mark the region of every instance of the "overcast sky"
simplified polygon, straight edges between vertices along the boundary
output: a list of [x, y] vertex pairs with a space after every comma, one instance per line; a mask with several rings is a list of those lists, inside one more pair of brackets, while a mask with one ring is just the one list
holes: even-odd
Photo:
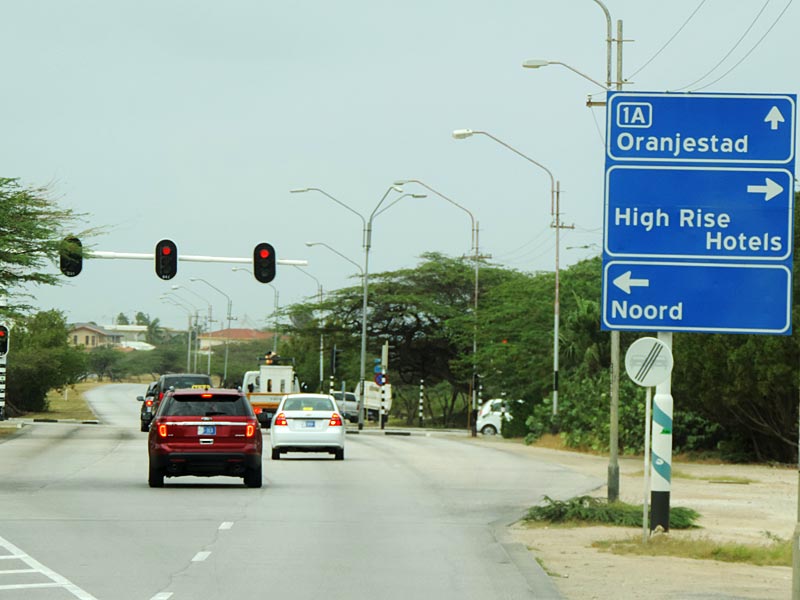
[[[456, 141], [450, 132], [463, 128], [487, 131], [548, 168], [561, 185], [562, 220], [561, 257], [562, 267], [598, 253], [602, 237], [604, 107], [586, 108], [587, 94], [603, 100], [602, 89], [560, 65], [534, 70], [520, 68], [524, 59], [537, 58], [563, 62], [602, 83], [606, 76], [606, 20], [594, 0], [345, 0], [245, 1], [1, 0], [0, 37], [2, 136], [0, 159], [3, 174], [33, 186], [48, 184], [60, 205], [87, 214], [83, 227], [105, 227], [104, 234], [86, 242], [99, 251], [150, 253], [160, 238], [174, 239], [182, 255], [250, 257], [257, 242], [272, 242], [280, 259], [308, 259], [307, 270], [327, 291], [356, 283], [356, 267], [322, 247], [306, 248], [307, 240], [326, 243], [363, 265], [360, 218], [319, 193], [289, 194], [290, 189], [317, 186], [367, 218], [395, 179], [421, 179], [471, 211], [480, 225], [480, 250], [498, 264], [525, 271], [554, 270], [556, 236], [550, 225], [550, 181], [546, 173], [485, 136]], [[800, 3], [780, 0], [604, 0], [614, 21], [624, 21], [624, 76], [632, 80], [628, 91], [798, 92]], [[184, 303], [224, 317], [225, 296], [191, 277], [203, 278], [229, 295], [240, 326], [264, 327], [273, 310], [274, 290], [226, 264], [180, 262], [177, 278], [167, 283], [156, 278], [152, 260], [93, 260], [85, 263], [83, 273], [59, 288], [32, 288], [39, 309], [62, 309], [70, 321], [111, 322], [118, 313], [144, 312], [168, 326], [184, 327], [187, 313], [159, 298], [177, 284]], [[423, 252], [435, 250], [455, 257], [470, 252], [470, 216], [434, 195], [424, 199], [405, 198], [375, 219], [370, 273], [414, 266]], [[282, 306], [315, 295], [317, 283], [294, 267], [279, 265], [275, 284]], [[407, 184], [405, 192], [425, 191]]]

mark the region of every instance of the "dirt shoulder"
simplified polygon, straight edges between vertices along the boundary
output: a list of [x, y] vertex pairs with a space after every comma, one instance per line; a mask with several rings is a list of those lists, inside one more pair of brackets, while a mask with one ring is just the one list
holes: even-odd
[[[592, 543], [601, 540], [626, 539], [643, 534], [641, 528], [595, 527], [531, 527], [518, 523], [508, 528], [511, 539], [527, 546], [543, 566], [566, 600], [622, 600], [644, 598], [649, 600], [701, 598], [774, 599], [791, 597], [791, 567], [762, 567], [736, 563], [668, 557], [618, 556], [592, 547]], [[675, 537], [756, 544], [768, 544], [771, 537], [791, 538], [796, 522], [798, 474], [796, 469], [764, 466], [674, 462], [670, 506], [684, 506], [698, 511], [700, 529], [685, 531], [673, 530], [668, 535]], [[608, 458], [529, 446], [525, 451], [540, 458], [607, 481]], [[643, 498], [643, 460], [625, 458], [620, 461], [620, 499], [640, 506]], [[608, 495], [604, 485], [590, 495], [604, 498]], [[509, 443], [500, 440], [483, 443]]]

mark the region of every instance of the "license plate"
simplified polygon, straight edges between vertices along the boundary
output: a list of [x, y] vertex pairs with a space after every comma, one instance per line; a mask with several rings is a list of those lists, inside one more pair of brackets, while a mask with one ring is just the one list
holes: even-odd
[[305, 425], [308, 429], [309, 427], [311, 428], [315, 427], [315, 421], [311, 420], [306, 420]]
[[208, 425], [198, 426], [198, 436], [211, 435], [216, 435], [216, 426]]

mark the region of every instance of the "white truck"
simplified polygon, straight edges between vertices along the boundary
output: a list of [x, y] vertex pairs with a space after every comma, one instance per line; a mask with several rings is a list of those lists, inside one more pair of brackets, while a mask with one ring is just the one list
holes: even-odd
[[262, 427], [268, 427], [281, 399], [286, 394], [300, 392], [300, 386], [292, 365], [268, 364], [262, 364], [257, 371], [248, 371], [244, 374], [242, 388], [251, 404]]
[[[365, 388], [365, 396], [364, 403], [366, 420], [377, 421], [381, 411], [382, 394], [381, 390], [381, 386], [371, 381], [367, 381]], [[345, 392], [345, 397], [343, 402], [341, 398], [342, 394], [341, 391], [333, 393], [334, 398], [347, 419], [352, 423], [358, 422], [358, 402], [360, 395], [360, 384], [358, 384], [353, 392]], [[392, 400], [392, 389], [391, 384], [386, 383], [383, 387], [384, 391], [383, 405], [384, 423], [391, 410]]]

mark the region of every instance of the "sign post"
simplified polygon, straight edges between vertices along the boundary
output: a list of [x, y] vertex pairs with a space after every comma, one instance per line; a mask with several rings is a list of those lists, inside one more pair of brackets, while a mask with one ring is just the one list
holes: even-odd
[[[637, 340], [629, 347], [625, 357], [625, 364], [626, 372], [633, 382], [646, 388], [646, 406], [644, 456], [644, 483], [642, 541], [646, 544], [648, 525], [648, 496], [650, 485], [651, 419], [651, 387], [661, 384], [669, 379], [673, 365], [673, 359], [671, 350], [667, 344], [658, 339], [650, 337], [645, 337]], [[665, 530], [668, 530], [668, 522]], [[655, 511], [655, 501], [653, 505]]]

